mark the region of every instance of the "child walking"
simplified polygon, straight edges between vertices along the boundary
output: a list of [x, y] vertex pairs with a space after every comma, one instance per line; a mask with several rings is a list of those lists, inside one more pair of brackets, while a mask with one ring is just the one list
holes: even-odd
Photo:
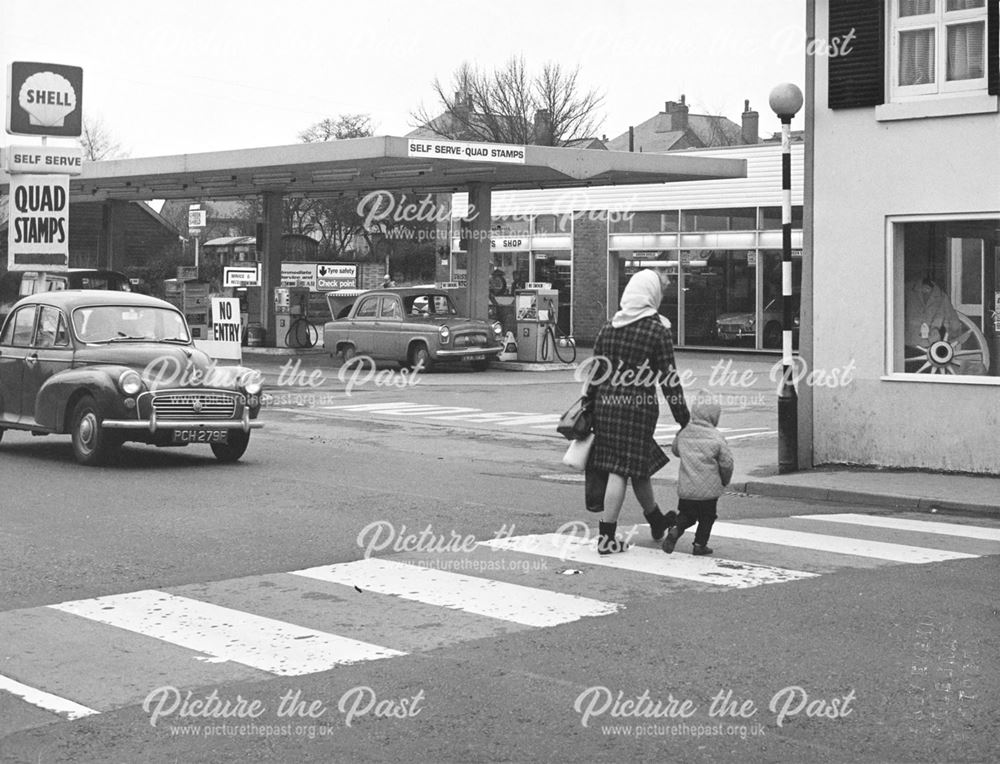
[[669, 529], [662, 543], [663, 552], [672, 553], [678, 540], [687, 528], [697, 523], [693, 546], [693, 555], [709, 555], [714, 551], [707, 546], [712, 527], [717, 517], [717, 501], [732, 478], [734, 464], [732, 454], [727, 442], [717, 428], [722, 409], [710, 394], [701, 393], [693, 398], [688, 425], [677, 434], [672, 446], [672, 453], [680, 458], [678, 485], [678, 510], [676, 524]]

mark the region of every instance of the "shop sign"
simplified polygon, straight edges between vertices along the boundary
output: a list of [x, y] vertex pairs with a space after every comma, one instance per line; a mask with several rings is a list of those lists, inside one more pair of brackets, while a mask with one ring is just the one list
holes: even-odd
[[435, 287], [442, 289], [456, 289], [461, 288], [462, 284], [457, 281], [451, 281], [447, 282], [439, 282]]
[[521, 145], [415, 139], [408, 139], [407, 156], [411, 158], [436, 159], [452, 159], [501, 163], [525, 164], [526, 147]]
[[26, 146], [9, 146], [5, 152], [7, 172], [11, 174], [57, 174], [78, 175], [82, 172], [83, 156], [82, 149], [78, 147]]
[[638, 250], [631, 253], [628, 259], [635, 260], [658, 260], [663, 254], [663, 252], [657, 250], [649, 251], [638, 251]]
[[260, 286], [260, 272], [258, 266], [226, 266], [224, 269], [224, 287], [239, 287]]
[[69, 175], [10, 175], [8, 210], [8, 270], [64, 269], [68, 266], [69, 200]]
[[552, 286], [550, 282], [527, 282], [524, 288], [527, 290], [551, 290]]
[[357, 264], [349, 264], [319, 263], [316, 269], [316, 289], [322, 291], [357, 287]]
[[491, 239], [491, 251], [527, 251], [530, 249], [528, 237], [497, 237]]
[[82, 131], [82, 88], [83, 68], [49, 63], [25, 62], [12, 62], [8, 68], [7, 130], [10, 134], [79, 137]]
[[316, 263], [281, 263], [281, 277], [280, 286], [297, 286], [308, 287], [313, 290], [316, 290]]

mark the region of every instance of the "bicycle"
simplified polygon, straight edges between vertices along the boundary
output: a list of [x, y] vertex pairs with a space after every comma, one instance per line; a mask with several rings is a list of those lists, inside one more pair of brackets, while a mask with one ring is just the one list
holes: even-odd
[[285, 346], [292, 348], [302, 348], [307, 349], [315, 347], [319, 339], [319, 329], [314, 325], [304, 316], [299, 316], [293, 321], [288, 330], [285, 337]]

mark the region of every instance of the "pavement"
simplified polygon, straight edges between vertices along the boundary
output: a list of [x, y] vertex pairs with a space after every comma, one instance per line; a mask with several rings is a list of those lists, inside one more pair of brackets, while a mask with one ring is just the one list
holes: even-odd
[[[775, 497], [927, 511], [979, 513], [1000, 517], [1000, 475], [977, 475], [914, 469], [894, 469], [849, 465], [822, 465], [814, 468], [781, 474], [777, 471], [778, 454], [771, 449], [740, 449], [740, 464], [729, 488], [732, 492]], [[272, 348], [255, 348], [245, 352], [244, 365], [254, 366], [254, 355], [261, 361], [282, 363], [289, 357], [308, 357], [324, 353], [322, 349], [300, 350]], [[525, 363], [514, 361], [494, 362], [491, 368], [511, 372], [565, 371], [568, 365], [561, 363]], [[578, 362], [590, 355], [590, 348], [578, 348]]]

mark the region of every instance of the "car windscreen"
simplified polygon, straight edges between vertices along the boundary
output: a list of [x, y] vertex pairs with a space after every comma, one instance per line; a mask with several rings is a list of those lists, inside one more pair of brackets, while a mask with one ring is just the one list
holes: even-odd
[[409, 315], [455, 315], [457, 312], [449, 297], [442, 294], [418, 294], [404, 297], [404, 312]]
[[183, 317], [174, 310], [153, 306], [125, 306], [103, 305], [82, 307], [73, 310], [73, 325], [76, 334], [81, 341], [91, 343], [137, 341], [189, 342], [190, 338]]

